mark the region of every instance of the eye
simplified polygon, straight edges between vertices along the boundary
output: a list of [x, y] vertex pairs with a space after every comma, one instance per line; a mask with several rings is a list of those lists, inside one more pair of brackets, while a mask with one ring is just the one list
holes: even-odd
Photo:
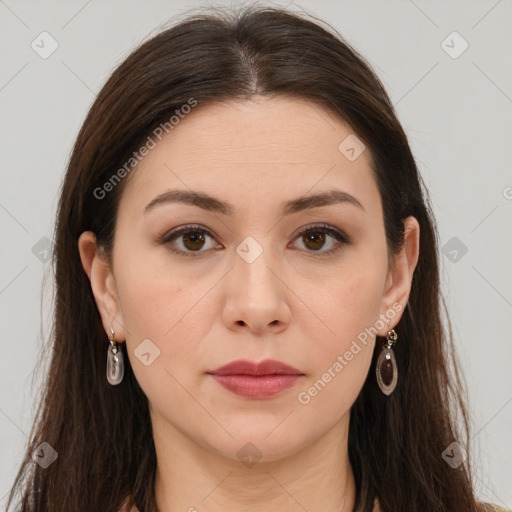
[[[177, 228], [166, 234], [160, 239], [160, 243], [168, 245], [171, 251], [180, 255], [191, 257], [197, 256], [210, 250], [216, 248], [220, 249], [222, 246], [216, 245], [214, 236], [210, 231], [199, 225], [190, 225]], [[328, 225], [317, 225], [315, 226], [309, 226], [301, 230], [296, 237], [302, 242], [302, 248], [308, 252], [316, 252], [323, 256], [327, 256], [333, 254], [350, 243], [348, 236], [341, 231]], [[324, 249], [327, 244], [327, 250]], [[210, 241], [208, 245], [208, 238]]]
[[[183, 226], [185, 227], [178, 228], [168, 233], [161, 239], [161, 243], [170, 245], [174, 244], [178, 245], [178, 249], [170, 248], [171, 251], [185, 256], [195, 256], [195, 253], [205, 252], [211, 249], [219, 246], [212, 243], [214, 240], [214, 236], [207, 230], [200, 226]], [[208, 248], [207, 239], [211, 239], [210, 245]], [[206, 244], [206, 250], [203, 250]]]
[[[318, 226], [309, 226], [299, 232], [296, 239], [300, 239], [305, 249], [309, 252], [319, 252], [322, 256], [331, 255], [350, 243], [350, 241], [347, 235], [341, 231], [328, 225], [320, 225]], [[327, 242], [327, 249], [323, 250], [325, 246]]]

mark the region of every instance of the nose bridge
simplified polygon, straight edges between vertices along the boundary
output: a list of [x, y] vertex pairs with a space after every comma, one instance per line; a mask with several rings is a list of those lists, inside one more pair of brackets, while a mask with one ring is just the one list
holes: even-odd
[[270, 243], [261, 242], [254, 237], [248, 235], [235, 249], [233, 268], [227, 301], [224, 318], [231, 327], [235, 326], [246, 325], [254, 331], [263, 331], [266, 327], [282, 328], [290, 322], [291, 313], [287, 304], [283, 284], [276, 276], [279, 272], [278, 258], [274, 258]]
[[234, 265], [234, 277], [238, 286], [245, 288], [244, 292], [248, 295], [254, 295], [255, 292], [261, 291], [268, 293], [267, 287], [276, 288], [279, 284], [270, 268], [276, 265], [276, 260], [271, 253], [272, 249], [269, 243], [261, 238], [258, 240], [252, 236], [247, 236], [235, 249], [236, 255]]

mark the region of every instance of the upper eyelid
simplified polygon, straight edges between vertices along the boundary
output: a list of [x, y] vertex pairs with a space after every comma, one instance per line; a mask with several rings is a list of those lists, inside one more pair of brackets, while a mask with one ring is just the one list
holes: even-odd
[[166, 232], [160, 237], [161, 241], [168, 241], [174, 237], [180, 236], [190, 231], [203, 231], [209, 236], [216, 239], [216, 235], [212, 231], [205, 227], [198, 225], [185, 225], [171, 230]]

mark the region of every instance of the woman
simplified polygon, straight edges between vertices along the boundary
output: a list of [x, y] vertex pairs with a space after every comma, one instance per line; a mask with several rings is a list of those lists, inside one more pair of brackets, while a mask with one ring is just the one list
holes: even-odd
[[[304, 17], [278, 9], [249, 8], [239, 13], [193, 16], [140, 46], [117, 68], [97, 97], [76, 140], [61, 193], [55, 236], [56, 310], [51, 367], [31, 442], [9, 499], [19, 490], [22, 511], [322, 510], [327, 511], [478, 511], [495, 509], [478, 502], [472, 487], [467, 412], [449, 329], [442, 325], [435, 225], [410, 148], [386, 92], [368, 64], [335, 33]], [[457, 431], [457, 411], [463, 420], [462, 432]]]

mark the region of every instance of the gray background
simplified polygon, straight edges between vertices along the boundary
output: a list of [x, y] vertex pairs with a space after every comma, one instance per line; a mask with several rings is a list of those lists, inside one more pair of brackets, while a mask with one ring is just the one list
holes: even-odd
[[[330, 23], [369, 60], [381, 78], [395, 105], [430, 193], [440, 233], [443, 288], [449, 304], [456, 342], [468, 385], [473, 426], [473, 445], [477, 492], [482, 499], [512, 508], [512, 445], [512, 409], [510, 323], [512, 308], [512, 178], [510, 167], [512, 160], [512, 37], [509, 29], [512, 16], [511, 1], [358, 1], [297, 1], [290, 8], [303, 8]], [[49, 326], [51, 282], [42, 289], [43, 275], [49, 271], [48, 257], [59, 188], [73, 142], [96, 93], [113, 70], [140, 40], [155, 34], [185, 10], [212, 4], [180, 1], [167, 2], [89, 1], [47, 2], [0, 0], [0, 44], [2, 64], [0, 81], [1, 161], [0, 219], [2, 227], [0, 292], [2, 355], [1, 359], [0, 418], [2, 453], [0, 460], [0, 496], [1, 506], [20, 462], [29, 431], [41, 375], [32, 373]], [[46, 30], [58, 44], [57, 50], [45, 59], [39, 55], [53, 43], [47, 36], [38, 36]], [[38, 54], [30, 44], [39, 44]], [[469, 46], [460, 56], [466, 40]]]

